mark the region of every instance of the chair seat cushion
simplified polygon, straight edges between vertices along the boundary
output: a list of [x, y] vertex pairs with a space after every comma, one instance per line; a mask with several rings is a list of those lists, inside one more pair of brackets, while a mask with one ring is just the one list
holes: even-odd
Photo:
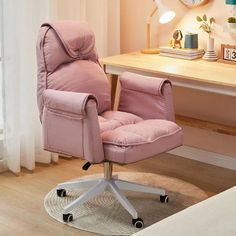
[[126, 146], [124, 147], [131, 146], [140, 145], [142, 144], [151, 143], [162, 137], [167, 136], [169, 136], [179, 131], [180, 128], [174, 123], [166, 120], [153, 119], [151, 120], [144, 120], [134, 124], [129, 124], [121, 126], [112, 130], [109, 130], [102, 133], [102, 137], [103, 143], [111, 144], [121, 146]]
[[101, 114], [101, 116], [98, 116], [100, 127], [101, 133], [103, 133], [105, 131], [109, 131], [122, 126], [130, 124], [135, 124], [138, 122], [142, 121], [143, 119], [133, 114], [125, 112], [115, 111], [106, 111]]
[[119, 112], [109, 111], [106, 115], [102, 114], [100, 118], [101, 134], [104, 146], [104, 151], [106, 160], [115, 162], [120, 163], [130, 163], [135, 162], [172, 149], [182, 144], [182, 129], [178, 125], [173, 122], [165, 120], [157, 119], [144, 120], [141, 118], [132, 114], [124, 112]]

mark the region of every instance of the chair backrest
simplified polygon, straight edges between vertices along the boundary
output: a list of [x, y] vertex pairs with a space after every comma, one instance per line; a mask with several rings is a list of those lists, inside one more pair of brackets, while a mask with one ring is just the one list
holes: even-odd
[[37, 93], [38, 105], [41, 119], [43, 108], [43, 94], [46, 89], [51, 89], [65, 91], [82, 92], [94, 94], [98, 102], [98, 112], [99, 114], [106, 110], [109, 110], [111, 105], [110, 100], [110, 90], [109, 83], [106, 76], [98, 62], [98, 57], [95, 46], [95, 38], [93, 32], [89, 29], [88, 24], [84, 22], [67, 21], [41, 24], [37, 45], [38, 80]]

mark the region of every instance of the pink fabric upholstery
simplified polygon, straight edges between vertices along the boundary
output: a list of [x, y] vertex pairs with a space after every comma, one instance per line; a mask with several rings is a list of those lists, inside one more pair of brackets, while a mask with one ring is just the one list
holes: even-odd
[[64, 113], [77, 114], [83, 116], [87, 113], [85, 110], [88, 99], [93, 99], [96, 103], [96, 99], [93, 95], [86, 93], [81, 93], [67, 92], [48, 89], [44, 91], [44, 107], [49, 108], [52, 110], [62, 111], [60, 112]]
[[48, 76], [47, 81], [47, 85], [48, 89], [52, 89], [66, 91], [70, 91], [84, 93], [90, 93], [95, 95], [97, 99], [98, 103], [98, 110], [99, 114], [104, 111], [110, 109], [111, 104], [110, 101], [110, 90], [107, 79], [104, 73], [99, 65], [91, 61], [80, 60], [76, 60], [76, 61], [66, 64], [61, 65], [56, 71]]
[[104, 145], [105, 159], [111, 161], [122, 164], [123, 163], [130, 163], [150, 157], [156, 154], [168, 151], [182, 144], [182, 129], [178, 125], [171, 121], [158, 119], [146, 120], [132, 114], [124, 112], [109, 111], [103, 113], [99, 120], [101, 132], [102, 140]]
[[100, 132], [102, 133], [105, 131], [113, 130], [114, 129], [123, 126], [123, 125], [134, 124], [143, 120], [143, 119], [135, 115], [129, 113], [117, 111], [107, 111], [103, 113], [99, 116]]
[[182, 131], [180, 130], [174, 133], [169, 135], [163, 136], [153, 142], [140, 145], [128, 146], [124, 146], [109, 144], [104, 144], [104, 148], [105, 160], [106, 160], [117, 163], [124, 164], [133, 163], [138, 161], [143, 160], [158, 154], [163, 153], [177, 147], [182, 145]]
[[[95, 39], [94, 34], [89, 28], [87, 23], [85, 22], [69, 21], [57, 21], [59, 22], [49, 23], [45, 23], [41, 26], [45, 26], [53, 29], [60, 41], [64, 47], [68, 55], [72, 58], [84, 60], [91, 60], [95, 62], [99, 61], [98, 60], [98, 57], [97, 52], [95, 46]], [[55, 44], [55, 40], [50, 43]], [[48, 62], [50, 64], [51, 62], [52, 61]]]
[[106, 110], [109, 110], [111, 105], [110, 98], [110, 87], [107, 79], [99, 64], [97, 63], [98, 59], [95, 46], [94, 34], [88, 27], [87, 23], [68, 21], [62, 21], [64, 22], [47, 23], [43, 24], [40, 30], [37, 45], [38, 82], [37, 95], [38, 105], [41, 118], [43, 110], [43, 93], [47, 88], [64, 91], [68, 91], [92, 93], [97, 97], [98, 103], [98, 112], [101, 113]]
[[44, 148], [49, 151], [66, 154], [85, 159], [92, 163], [100, 163], [106, 161], [111, 161], [123, 164], [135, 162], [172, 149], [182, 144], [182, 129], [174, 123], [174, 115], [170, 82], [164, 79], [148, 77], [126, 72], [120, 76], [121, 88], [121, 96], [119, 106], [119, 111], [110, 111], [110, 89], [106, 76], [97, 62], [97, 55], [94, 43], [94, 36], [85, 23], [66, 21], [65, 22], [47, 23], [43, 24], [40, 31], [37, 46], [38, 74], [38, 106], [43, 129]]
[[131, 73], [127, 72], [120, 75], [121, 90], [119, 106], [118, 110], [132, 113], [137, 115], [145, 119], [165, 119], [173, 121], [175, 120], [174, 116], [174, 112], [172, 99], [171, 86], [170, 81], [163, 79], [138, 75]]
[[104, 156], [102, 144], [102, 140], [100, 134], [100, 129], [97, 116], [97, 106], [95, 97], [90, 94], [69, 92], [52, 90], [47, 89], [44, 93], [43, 100], [44, 98], [44, 107], [42, 120], [43, 130], [44, 149], [46, 150], [82, 158], [86, 157], [86, 159], [92, 163], [99, 163], [104, 160]]
[[156, 119], [154, 120], [144, 120], [139, 122], [135, 124], [131, 124], [123, 125], [112, 130], [109, 130], [102, 133], [102, 139], [104, 144], [111, 144], [124, 147], [135, 146], [154, 142], [159, 139], [166, 136], [170, 136], [176, 133], [182, 129], [174, 123], [166, 120], [160, 120]]

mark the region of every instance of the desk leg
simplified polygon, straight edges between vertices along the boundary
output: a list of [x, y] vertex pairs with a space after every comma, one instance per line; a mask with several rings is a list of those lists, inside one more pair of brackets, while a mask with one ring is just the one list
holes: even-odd
[[116, 75], [108, 75], [110, 76], [111, 90], [111, 101], [112, 109], [114, 109], [115, 103], [116, 94], [117, 88], [118, 76]]

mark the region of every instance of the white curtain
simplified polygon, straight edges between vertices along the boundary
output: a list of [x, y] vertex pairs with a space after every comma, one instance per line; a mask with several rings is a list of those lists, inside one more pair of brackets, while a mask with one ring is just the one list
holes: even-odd
[[[20, 172], [20, 168], [23, 167], [33, 171], [36, 162], [50, 163], [53, 157], [56, 162], [58, 156], [53, 156], [48, 152], [42, 150], [41, 139], [41, 126], [38, 117], [38, 113], [36, 99], [36, 88], [37, 74], [35, 48], [38, 30], [41, 24], [46, 21], [70, 19], [75, 20], [86, 20], [91, 24], [91, 28], [95, 31], [98, 50], [101, 56], [109, 55], [109, 51], [119, 53], [119, 19], [117, 19], [117, 24], [110, 29], [108, 9], [114, 4], [119, 5], [119, 0], [115, 0], [112, 4], [107, 0], [19, 0], [2, 0], [3, 24], [3, 61], [3, 83], [4, 117], [4, 159], [7, 166], [10, 170], [16, 173]], [[108, 47], [108, 41], [112, 35], [118, 36], [116, 46]], [[119, 12], [119, 7], [115, 9]]]
[[54, 13], [59, 19], [64, 20], [62, 19], [79, 20], [84, 20], [88, 22], [91, 28], [94, 32], [96, 37], [96, 44], [100, 58], [101, 57], [117, 54], [120, 52], [120, 0], [59, 0], [57, 2], [57, 6]]

